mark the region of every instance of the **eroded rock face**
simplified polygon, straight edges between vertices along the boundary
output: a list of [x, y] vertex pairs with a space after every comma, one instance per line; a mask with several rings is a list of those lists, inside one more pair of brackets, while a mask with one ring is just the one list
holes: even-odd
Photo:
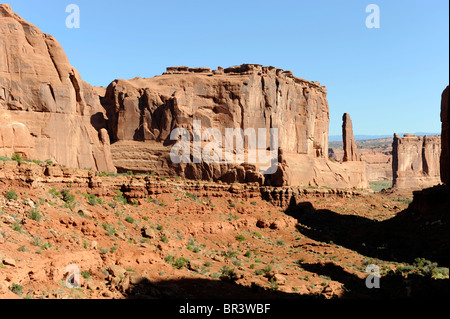
[[395, 134], [393, 144], [393, 160], [392, 164], [393, 170], [393, 187], [399, 189], [419, 189], [439, 184], [441, 182], [440, 173], [441, 136], [425, 136], [421, 137], [410, 134], [405, 134], [403, 138]]
[[222, 73], [210, 71], [206, 68], [170, 67], [164, 75], [148, 79], [116, 80], [108, 88], [103, 103], [108, 113], [110, 134], [112, 141], [154, 141], [169, 142], [171, 130], [180, 127], [188, 128], [192, 132], [193, 120], [200, 120], [203, 128], [218, 128], [224, 137], [226, 128], [279, 128], [280, 147], [287, 152], [310, 155], [319, 158], [327, 157], [329, 111], [325, 87], [293, 76], [290, 72], [270, 67], [263, 67], [259, 65], [243, 65], [226, 69]]
[[[293, 76], [292, 72], [270, 67], [248, 64], [224, 69], [211, 70], [207, 68], [169, 67], [163, 75], [152, 78], [136, 78], [129, 80], [116, 80], [110, 84], [102, 101], [108, 116], [108, 130], [113, 142], [111, 148], [114, 162], [119, 171], [138, 171], [153, 172], [190, 178], [220, 180], [228, 182], [237, 181], [254, 181], [279, 186], [290, 185], [296, 181], [315, 186], [319, 179], [312, 169], [319, 160], [325, 167], [328, 156], [328, 138], [329, 110], [326, 94], [326, 89], [317, 82], [312, 82]], [[264, 129], [277, 128], [279, 133], [278, 146], [284, 158], [278, 161], [276, 174], [261, 176], [259, 170], [261, 163], [245, 163], [241, 165], [222, 163], [191, 163], [175, 165], [171, 162], [169, 154], [170, 148], [175, 142], [170, 139], [171, 132], [178, 127], [187, 129], [192, 142], [194, 121], [200, 121], [203, 131], [210, 128], [218, 129], [222, 137], [226, 137], [226, 129]], [[293, 168], [303, 157], [308, 159], [307, 167], [299, 170]], [[339, 179], [340, 172], [331, 172], [328, 167], [325, 172], [334, 181]], [[292, 175], [293, 170], [302, 175], [304, 169], [308, 170], [307, 178]], [[264, 144], [269, 147], [269, 133]], [[224, 139], [221, 144], [222, 150], [228, 139]], [[354, 186], [349, 183], [341, 187]], [[365, 179], [361, 175], [359, 181]]]
[[349, 114], [345, 113], [343, 116], [343, 127], [342, 125], [343, 133], [343, 139], [344, 155], [343, 160], [344, 162], [353, 161], [359, 161], [360, 157], [358, 153], [357, 146], [354, 137], [353, 133], [352, 122]]
[[442, 124], [441, 147], [440, 170], [441, 175], [441, 179], [444, 184], [449, 184], [449, 142], [450, 144], [449, 135], [449, 125], [448, 121], [449, 117], [449, 86], [443, 91], [441, 103], [441, 120]]
[[[16, 151], [32, 155], [41, 160], [50, 159], [61, 164], [77, 168], [89, 168], [105, 171], [115, 171], [108, 148], [110, 143], [106, 131], [100, 131], [104, 117], [104, 111], [92, 87], [81, 79], [77, 71], [72, 67], [59, 43], [51, 36], [43, 33], [36, 27], [14, 13], [9, 5], [1, 4], [0, 9], [0, 109], [3, 115], [0, 122], [3, 144], [0, 144], [1, 153], [6, 156], [10, 156]], [[8, 138], [9, 125], [13, 125], [14, 143]], [[19, 131], [17, 122], [21, 126]]]

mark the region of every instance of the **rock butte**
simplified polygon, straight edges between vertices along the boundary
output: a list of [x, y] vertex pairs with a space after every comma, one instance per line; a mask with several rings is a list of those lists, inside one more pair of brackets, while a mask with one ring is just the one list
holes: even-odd
[[[328, 138], [329, 110], [325, 88], [317, 82], [312, 82], [293, 76], [292, 72], [254, 64], [246, 64], [224, 69], [220, 67], [212, 71], [208, 68], [169, 67], [163, 75], [145, 79], [117, 80], [110, 84], [102, 100], [108, 116], [108, 128], [112, 141], [111, 150], [114, 163], [119, 172], [132, 171], [156, 172], [168, 175], [176, 175], [193, 179], [204, 179], [245, 182], [254, 181], [275, 186], [301, 185], [368, 188], [364, 162], [344, 163], [334, 163], [328, 160]], [[224, 137], [226, 128], [255, 128], [279, 128], [279, 168], [276, 174], [263, 176], [259, 175], [258, 164], [186, 164], [174, 165], [168, 156], [171, 148], [170, 134], [173, 129], [180, 127], [193, 131], [193, 120], [200, 120], [203, 128], [218, 128]]]
[[393, 189], [418, 189], [428, 187], [441, 183], [440, 172], [441, 136], [428, 136], [420, 137], [410, 134], [406, 134], [401, 138], [395, 133], [393, 143], [393, 159], [392, 163], [393, 171]]

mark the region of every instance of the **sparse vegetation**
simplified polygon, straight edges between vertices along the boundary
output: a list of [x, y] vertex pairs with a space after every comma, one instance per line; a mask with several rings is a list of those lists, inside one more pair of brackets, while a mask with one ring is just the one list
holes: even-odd
[[22, 298], [23, 292], [23, 287], [21, 285], [14, 283], [12, 283], [11, 287], [11, 291], [19, 296], [21, 296]]
[[18, 197], [16, 192], [14, 191], [16, 190], [10, 190], [5, 192], [5, 197], [9, 200], [17, 200]]
[[183, 257], [179, 257], [181, 258], [178, 258], [173, 262], [173, 266], [178, 269], [184, 268], [187, 264], [188, 264], [189, 260]]
[[227, 266], [223, 266], [220, 270], [220, 278], [221, 280], [236, 281], [238, 278], [236, 273], [235, 270]]
[[116, 229], [114, 225], [106, 223], [103, 223], [102, 226], [107, 233], [108, 236], [115, 236], [116, 234]]
[[40, 222], [42, 218], [42, 216], [37, 208], [33, 208], [30, 212], [29, 214], [29, 218], [38, 222]]

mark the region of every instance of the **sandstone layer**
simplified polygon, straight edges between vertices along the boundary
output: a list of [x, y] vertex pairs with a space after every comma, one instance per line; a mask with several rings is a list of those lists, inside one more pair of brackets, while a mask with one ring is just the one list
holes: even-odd
[[107, 131], [102, 129], [105, 113], [93, 88], [82, 80], [76, 69], [71, 66], [62, 48], [56, 39], [40, 30], [14, 13], [9, 5], [1, 4], [0, 9], [0, 154], [9, 157], [16, 152], [27, 158], [52, 161], [75, 168], [89, 168], [105, 171], [115, 171], [109, 148], [109, 139]]
[[393, 189], [420, 189], [436, 185], [441, 182], [440, 173], [441, 136], [417, 136], [410, 134], [405, 134], [402, 138], [395, 134], [393, 144], [393, 159], [392, 163], [393, 173]]
[[[163, 75], [152, 78], [136, 78], [129, 80], [116, 80], [109, 85], [102, 101], [108, 116], [108, 130], [111, 137], [113, 160], [118, 170], [124, 172], [129, 170], [174, 175], [196, 179], [205, 179], [229, 181], [257, 181], [275, 186], [292, 185], [326, 185], [329, 181], [341, 187], [368, 187], [364, 173], [364, 163], [351, 163], [331, 168], [328, 159], [328, 138], [329, 110], [325, 88], [317, 82], [312, 82], [293, 76], [292, 72], [259, 65], [248, 64], [224, 69], [211, 70], [207, 68], [169, 67]], [[192, 141], [194, 134], [193, 121], [200, 121], [203, 131], [211, 128], [216, 129], [222, 137], [226, 136], [226, 129], [256, 130], [264, 128], [266, 133], [262, 149], [270, 146], [269, 129], [278, 128], [278, 144], [279, 150], [276, 173], [261, 176], [259, 170], [263, 163], [246, 161], [242, 164], [228, 163], [188, 163], [174, 164], [170, 159], [169, 153], [174, 143], [170, 136], [173, 129], [182, 128], [187, 130]], [[221, 140], [219, 153], [223, 153], [224, 144], [231, 141], [226, 138]], [[246, 155], [249, 147], [247, 142], [244, 146]], [[302, 169], [293, 169], [301, 164]], [[353, 177], [347, 176], [350, 171]]]

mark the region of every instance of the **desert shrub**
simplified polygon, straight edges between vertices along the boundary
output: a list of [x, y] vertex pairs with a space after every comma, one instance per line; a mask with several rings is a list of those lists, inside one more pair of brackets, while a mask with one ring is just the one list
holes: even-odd
[[128, 215], [127, 217], [126, 215], [125, 221], [126, 221], [131, 224], [133, 224], [135, 222], [134, 218]]
[[230, 258], [230, 259], [237, 256], [238, 252], [239, 251], [237, 251], [230, 249], [227, 251], [222, 251], [222, 256], [227, 257], [225, 258]]
[[33, 208], [30, 212], [29, 214], [29, 218], [38, 222], [41, 221], [42, 217], [40, 213], [37, 208]]
[[114, 225], [106, 223], [103, 223], [102, 226], [107, 233], [108, 236], [114, 236], [116, 234], [116, 230]]
[[13, 230], [18, 232], [21, 233], [22, 233], [22, 225], [20, 223], [16, 222], [17, 223], [13, 223], [11, 227], [12, 227]]
[[220, 270], [221, 275], [220, 278], [220, 279], [224, 280], [235, 281], [238, 279], [235, 270], [227, 266], [223, 266]]
[[17, 161], [19, 163], [23, 161], [23, 159], [21, 155], [21, 154], [16, 153], [10, 158], [14, 161]]
[[97, 204], [103, 204], [103, 200], [102, 199], [97, 197], [93, 194], [83, 194], [86, 198], [87, 201], [89, 205], [94, 206]]
[[174, 256], [170, 255], [166, 255], [164, 259], [166, 263], [171, 264], [171, 265], [174, 264], [175, 258], [174, 260]]
[[62, 197], [62, 200], [67, 203], [70, 203], [75, 201], [75, 195], [71, 194], [69, 189], [65, 189], [60, 192], [60, 193]]
[[170, 242], [169, 241], [169, 238], [168, 240], [167, 236], [164, 235], [160, 238], [161, 242], [166, 243]]
[[262, 237], [262, 235], [258, 232], [254, 231], [256, 232], [253, 232], [253, 234], [256, 238], [261, 239]]
[[17, 200], [18, 197], [16, 192], [13, 190], [8, 190], [10, 191], [6, 191], [5, 196], [8, 200]]
[[173, 264], [174, 267], [178, 269], [180, 269], [184, 267], [188, 264], [189, 260], [183, 257], [181, 257], [177, 259], [176, 260]]
[[89, 271], [83, 270], [85, 271], [81, 271], [81, 274], [83, 278], [87, 280], [90, 279], [91, 276]]
[[115, 197], [114, 195], [114, 200], [119, 203], [125, 205], [128, 203], [126, 198], [124, 197], [123, 193], [119, 190], [116, 191], [117, 195]]
[[242, 235], [238, 235], [234, 238], [237, 238], [235, 239], [241, 242], [245, 241], [245, 237]]
[[22, 296], [23, 292], [23, 287], [21, 285], [14, 283], [13, 283], [11, 287], [11, 291], [16, 294], [20, 296]]

